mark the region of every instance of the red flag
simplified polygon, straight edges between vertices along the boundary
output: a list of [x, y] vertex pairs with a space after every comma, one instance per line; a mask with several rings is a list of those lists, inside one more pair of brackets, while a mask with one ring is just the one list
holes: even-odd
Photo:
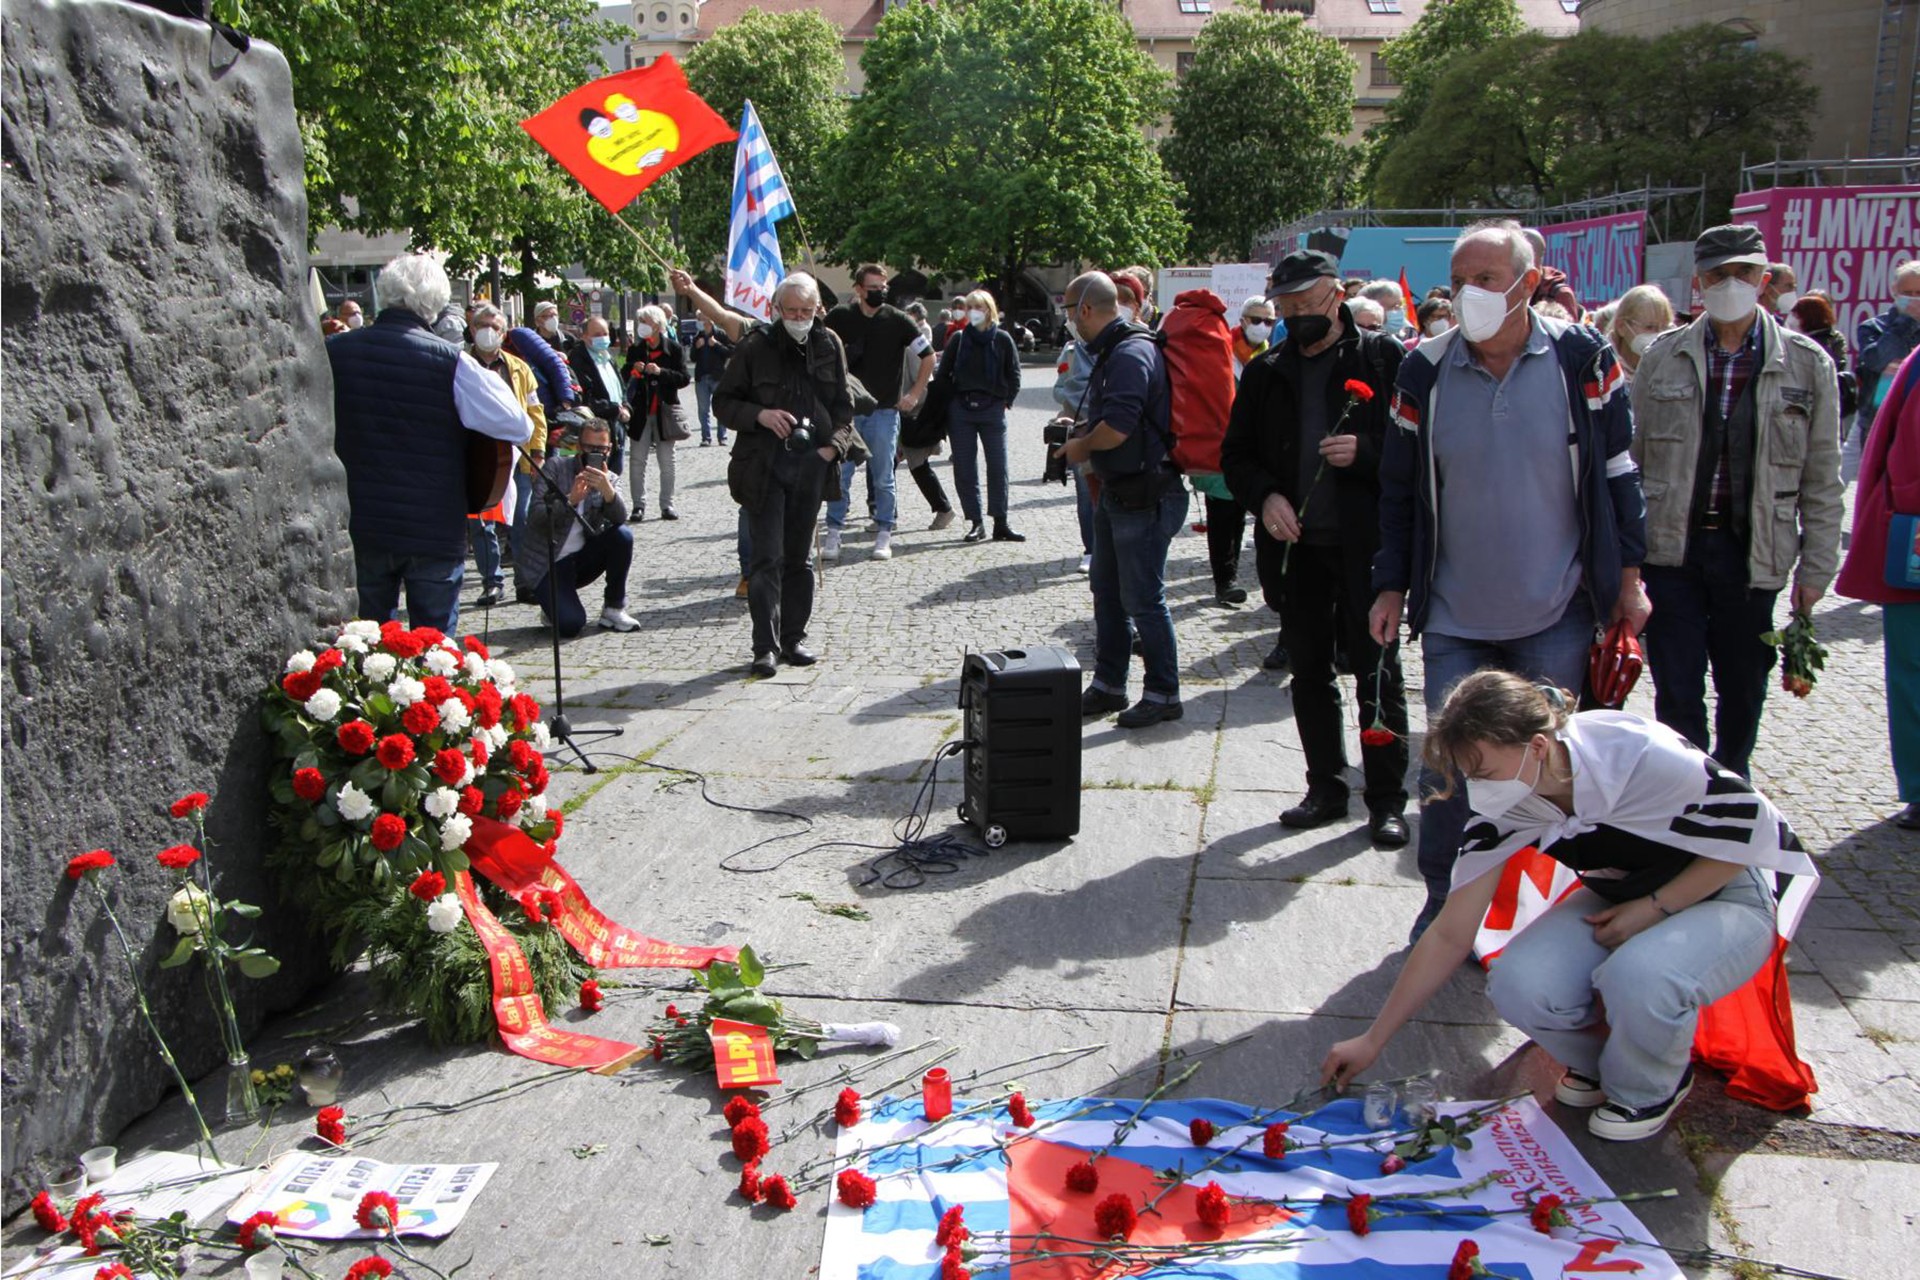
[[774, 1061], [774, 1048], [769, 1031], [762, 1026], [715, 1017], [709, 1027], [709, 1036], [714, 1052], [718, 1084], [723, 1089], [750, 1087], [781, 1083]]
[[1417, 308], [1415, 299], [1409, 283], [1405, 267], [1400, 269], [1399, 282], [1399, 287], [1403, 297], [1406, 317], [1409, 323], [1413, 322]]
[[662, 54], [652, 66], [608, 76], [579, 87], [543, 111], [520, 122], [529, 135], [582, 183], [610, 212], [618, 213], [658, 178], [713, 145], [735, 139], [735, 131], [689, 88], [683, 71], [671, 56]]

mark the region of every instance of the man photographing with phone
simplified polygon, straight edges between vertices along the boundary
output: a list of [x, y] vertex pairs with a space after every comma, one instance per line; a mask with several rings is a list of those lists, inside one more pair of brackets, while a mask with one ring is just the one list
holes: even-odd
[[597, 625], [624, 633], [638, 628], [638, 621], [625, 611], [627, 579], [633, 557], [633, 536], [626, 524], [628, 511], [608, 468], [611, 446], [610, 428], [603, 420], [562, 411], [551, 424], [554, 431], [567, 430], [559, 442], [549, 441], [553, 453], [543, 465], [536, 484], [523, 543], [527, 574], [544, 615], [563, 638], [574, 638], [584, 630], [587, 615], [580, 599], [580, 588], [605, 575], [604, 606]]

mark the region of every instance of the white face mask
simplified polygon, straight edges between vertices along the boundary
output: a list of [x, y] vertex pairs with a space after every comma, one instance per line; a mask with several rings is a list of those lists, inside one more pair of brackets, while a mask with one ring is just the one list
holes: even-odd
[[641, 340], [651, 340], [655, 335], [655, 328], [651, 324], [641, 323], [636, 326], [636, 333]]
[[1736, 277], [1723, 280], [1703, 291], [1704, 306], [1711, 319], [1723, 323], [1734, 323], [1749, 317], [1755, 309], [1759, 296], [1759, 286]]
[[504, 335], [500, 331], [488, 326], [483, 326], [474, 330], [473, 343], [476, 350], [488, 354], [498, 351], [501, 347]]
[[1252, 321], [1244, 324], [1243, 333], [1249, 342], [1256, 345], [1265, 343], [1272, 332], [1272, 326], [1270, 322], [1260, 321]]
[[1636, 356], [1644, 355], [1658, 335], [1646, 333], [1641, 333], [1633, 336], [1629, 343], [1630, 348]]
[[548, 315], [541, 319], [539, 326], [541, 332], [550, 335], [557, 335], [559, 330], [557, 315]]
[[782, 323], [786, 331], [795, 342], [803, 343], [807, 341], [813, 324], [812, 318], [798, 321], [783, 319]]
[[985, 327], [987, 320], [986, 312], [982, 309], [974, 308], [966, 311], [966, 318], [969, 324], [976, 327]]
[[1441, 319], [1436, 319], [1428, 322], [1426, 332], [1429, 337], [1439, 337], [1451, 327], [1448, 321]]
[[347, 317], [345, 323], [349, 329], [359, 329], [364, 323], [364, 319], [361, 313], [356, 312]]
[[1538, 760], [1532, 783], [1521, 778], [1526, 771], [1527, 759], [1523, 758], [1515, 777], [1508, 779], [1466, 779], [1468, 805], [1472, 811], [1490, 819], [1498, 819], [1532, 795], [1544, 769], [1544, 759]]
[[1789, 290], [1776, 295], [1775, 310], [1781, 313], [1789, 312], [1799, 299], [1800, 295], [1796, 291]]
[[1470, 342], [1484, 342], [1498, 333], [1510, 315], [1522, 305], [1524, 301], [1508, 306], [1506, 293], [1493, 291], [1469, 284], [1463, 287], [1454, 301], [1455, 314], [1464, 335]]
[[1136, 312], [1134, 308], [1129, 305], [1123, 304], [1118, 307], [1120, 318], [1126, 322], [1131, 323], [1135, 320]]
[[1902, 310], [1907, 314], [1916, 318], [1920, 318], [1920, 295], [1896, 295], [1895, 302], [1896, 309]]
[[1395, 308], [1386, 312], [1385, 327], [1389, 332], [1397, 333], [1406, 327], [1405, 312], [1400, 308]]

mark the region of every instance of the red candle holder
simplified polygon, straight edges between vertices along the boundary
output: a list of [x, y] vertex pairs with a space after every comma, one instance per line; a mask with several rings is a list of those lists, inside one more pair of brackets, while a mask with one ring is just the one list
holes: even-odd
[[952, 1113], [952, 1089], [949, 1074], [944, 1068], [934, 1068], [924, 1075], [922, 1085], [924, 1116], [930, 1122], [938, 1122]]

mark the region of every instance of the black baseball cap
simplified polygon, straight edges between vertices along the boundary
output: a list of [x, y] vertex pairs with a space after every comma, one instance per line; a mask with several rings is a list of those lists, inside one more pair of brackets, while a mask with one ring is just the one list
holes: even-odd
[[1316, 250], [1297, 250], [1284, 256], [1275, 264], [1269, 281], [1271, 293], [1277, 295], [1301, 292], [1324, 278], [1339, 279], [1339, 264], [1332, 255]]
[[1707, 229], [1695, 242], [1695, 271], [1706, 271], [1727, 264], [1749, 264], [1767, 266], [1769, 262], [1763, 235], [1758, 227], [1750, 224], [1728, 224]]

